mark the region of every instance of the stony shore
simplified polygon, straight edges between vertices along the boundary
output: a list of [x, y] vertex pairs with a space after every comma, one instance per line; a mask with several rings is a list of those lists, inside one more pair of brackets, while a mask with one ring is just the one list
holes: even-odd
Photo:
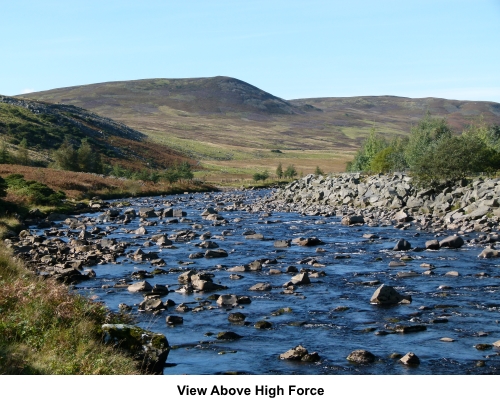
[[413, 225], [418, 230], [426, 230], [437, 232], [448, 230], [460, 234], [472, 232], [481, 232], [489, 235], [484, 237], [483, 241], [497, 242], [496, 233], [499, 229], [500, 208], [500, 179], [485, 179], [465, 180], [435, 188], [422, 189], [415, 186], [410, 176], [400, 173], [381, 175], [364, 176], [357, 173], [349, 173], [335, 176], [316, 176], [312, 174], [291, 183], [284, 188], [278, 190], [259, 204], [255, 209], [299, 212], [305, 215], [342, 216], [345, 226], [360, 223], [375, 226], [393, 225], [399, 228], [408, 228]]

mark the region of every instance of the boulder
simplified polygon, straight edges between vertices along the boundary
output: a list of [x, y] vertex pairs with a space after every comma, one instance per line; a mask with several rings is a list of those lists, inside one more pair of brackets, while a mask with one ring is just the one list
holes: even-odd
[[347, 360], [352, 362], [359, 363], [363, 364], [372, 363], [375, 361], [375, 356], [370, 352], [366, 350], [358, 349], [360, 350], [355, 350], [348, 355]]
[[254, 327], [258, 329], [268, 329], [272, 328], [272, 324], [270, 322], [263, 320], [262, 320], [255, 323]]
[[309, 284], [311, 283], [307, 272], [305, 272], [303, 273], [297, 274], [296, 276], [292, 277], [291, 281], [293, 284], [294, 285], [304, 285]]
[[420, 360], [413, 352], [409, 352], [399, 360], [399, 361], [405, 365], [414, 366], [418, 365], [420, 364]]
[[456, 235], [452, 235], [444, 239], [439, 242], [440, 247], [454, 248], [459, 248], [464, 245], [464, 241], [460, 236]]
[[411, 243], [406, 240], [402, 238], [402, 239], [399, 240], [393, 249], [393, 251], [406, 251], [411, 249]]
[[282, 354], [278, 357], [283, 360], [298, 361], [310, 362], [314, 362], [319, 361], [320, 357], [317, 352], [309, 353], [307, 349], [300, 345], [293, 348]]
[[289, 240], [278, 240], [274, 242], [274, 247], [277, 248], [286, 248], [291, 246], [291, 241]]
[[152, 286], [146, 281], [141, 281], [128, 286], [128, 291], [131, 292], [147, 292], [152, 290]]
[[353, 215], [349, 216], [346, 216], [342, 217], [341, 222], [342, 225], [347, 225], [364, 224], [365, 222], [364, 217], [360, 215]]
[[179, 316], [171, 315], [166, 317], [166, 323], [170, 325], [176, 325], [183, 324], [183, 317]]
[[430, 240], [425, 242], [425, 248], [431, 250], [439, 250], [440, 246], [440, 244], [438, 240]]
[[272, 290], [272, 288], [271, 284], [267, 283], [258, 283], [249, 288], [250, 291], [268, 291]]
[[170, 348], [167, 338], [162, 334], [150, 332], [134, 325], [118, 324], [105, 324], [101, 326], [104, 333], [104, 343], [112, 345], [130, 353], [137, 362], [139, 368], [147, 372], [155, 374], [162, 374], [165, 363], [169, 354]]
[[246, 318], [246, 315], [243, 314], [239, 312], [234, 312], [229, 314], [228, 319], [230, 322], [237, 323], [243, 322]]
[[226, 331], [222, 332], [219, 332], [217, 335], [217, 339], [222, 340], [233, 340], [242, 338], [242, 336], [234, 332], [230, 331]]
[[493, 258], [500, 257], [500, 251], [498, 250], [493, 249], [489, 248], [485, 248], [478, 256], [480, 258]]
[[204, 255], [205, 258], [216, 258], [227, 257], [228, 255], [227, 251], [226, 251], [222, 249], [219, 249], [215, 250], [207, 250]]
[[410, 304], [411, 302], [411, 296], [404, 296], [399, 293], [392, 287], [382, 284], [374, 293], [370, 299], [370, 303], [380, 305]]

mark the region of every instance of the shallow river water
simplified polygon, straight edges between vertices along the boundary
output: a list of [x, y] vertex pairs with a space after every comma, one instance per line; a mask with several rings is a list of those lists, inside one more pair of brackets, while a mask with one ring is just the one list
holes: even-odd
[[[123, 231], [140, 227], [139, 216], [126, 225], [100, 221], [103, 213], [87, 214], [97, 218], [99, 228], [116, 227], [105, 237], [130, 242], [129, 253], [141, 248], [144, 252], [155, 252], [167, 262], [163, 268], [169, 272], [146, 280], [152, 284], [169, 285], [170, 292], [163, 300], [172, 299], [176, 305], [154, 316], [151, 312], [139, 312], [136, 307], [143, 299], [142, 293], [130, 293], [127, 289], [111, 287], [123, 280], [133, 284], [131, 273], [138, 270], [151, 271], [155, 268], [146, 261], [136, 262], [124, 256], [118, 258], [116, 263], [93, 266], [97, 276], [76, 286], [76, 292], [104, 302], [110, 309], [117, 311], [121, 302], [135, 307], [132, 312], [141, 327], [165, 334], [172, 348], [163, 374], [221, 374], [225, 373], [272, 374], [498, 374], [500, 367], [499, 349], [478, 350], [475, 346], [482, 343], [491, 344], [500, 339], [499, 259], [478, 259], [483, 247], [466, 244], [459, 250], [411, 251], [402, 254], [413, 258], [403, 267], [389, 267], [390, 261], [400, 261], [401, 252], [391, 250], [400, 238], [410, 241], [413, 247], [424, 247], [426, 240], [435, 239], [435, 235], [414, 229], [400, 230], [392, 227], [342, 226], [339, 217], [302, 216], [296, 213], [273, 212], [270, 216], [242, 211], [225, 211], [219, 206], [219, 212], [229, 222], [219, 227], [202, 218], [201, 211], [210, 206], [214, 207], [214, 192], [179, 196], [130, 199], [131, 207], [137, 209], [146, 206], [164, 207], [167, 203], [186, 212], [185, 222], [172, 223], [156, 218], [157, 226], [147, 226], [148, 234], [141, 236]], [[214, 282], [229, 288], [215, 293], [243, 295], [251, 298], [251, 303], [231, 309], [219, 307], [215, 300], [207, 300], [214, 292], [183, 294], [175, 292], [180, 286], [177, 276], [190, 269], [212, 273]], [[206, 250], [195, 246], [199, 238], [186, 242], [174, 242], [175, 249], [142, 246], [154, 234], [170, 235], [181, 230], [193, 230], [199, 234], [210, 231], [214, 242], [229, 253], [229, 257], [189, 260], [189, 254]], [[370, 304], [370, 297], [381, 284], [393, 286], [401, 293], [411, 295], [413, 303], [385, 308]], [[283, 285], [295, 275], [284, 272], [290, 264], [302, 269], [326, 272], [323, 277], [311, 278], [311, 284], [297, 287], [296, 294], [283, 294]], [[300, 344], [322, 358], [314, 364], [280, 360], [278, 355]], [[293, 244], [289, 248], [276, 249], [273, 244], [276, 240], [316, 236], [324, 242], [324, 252], [317, 252], [315, 247], [304, 247]], [[245, 271], [239, 280], [231, 279], [228, 268], [265, 258], [276, 259], [277, 264], [265, 265], [261, 271]], [[366, 365], [351, 364], [346, 358], [355, 349], [367, 349], [377, 357], [376, 362]], [[413, 351], [422, 361], [418, 367], [406, 367], [390, 355], [394, 353], [402, 355]], [[427, 330], [413, 333], [390, 333], [395, 325], [425, 325]], [[243, 338], [230, 341], [217, 340], [217, 332], [234, 331]], [[238, 311], [246, 315], [245, 324], [234, 324], [228, 321], [228, 314]], [[246, 192], [239, 196], [247, 203], [264, 195], [264, 191]], [[165, 320], [167, 314], [184, 317], [183, 325], [169, 326]], [[250, 287], [261, 282], [270, 283], [274, 289], [262, 292], [249, 291]], [[242, 234], [250, 229], [263, 234], [266, 240], [249, 240]], [[191, 309], [202, 306], [207, 309], [178, 313], [175, 307], [184, 302]], [[434, 275], [423, 275], [422, 262], [434, 265]], [[272, 323], [272, 329], [258, 329], [253, 326], [262, 319]], [[313, 257], [323, 268], [297, 262]], [[397, 273], [412, 271], [419, 273], [412, 277], [398, 277]], [[378, 239], [368, 240], [362, 236], [366, 233], [376, 234]], [[291, 308], [291, 312], [273, 315], [280, 308]], [[457, 277], [444, 275], [451, 270], [459, 271]], [[270, 269], [282, 270], [280, 274], [269, 274]], [[194, 223], [203, 225], [203, 229], [193, 229]], [[440, 341], [445, 337], [455, 340], [451, 342]], [[369, 285], [369, 281], [379, 281], [379, 285]], [[467, 241], [476, 235], [463, 236]]]

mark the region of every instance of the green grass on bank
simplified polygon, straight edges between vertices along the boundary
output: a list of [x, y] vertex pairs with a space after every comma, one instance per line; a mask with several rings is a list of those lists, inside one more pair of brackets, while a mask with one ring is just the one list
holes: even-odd
[[[132, 358], [104, 344], [101, 340], [101, 325], [110, 321], [108, 313], [104, 306], [69, 291], [68, 287], [51, 280], [42, 280], [37, 278], [20, 262], [14, 258], [8, 248], [1, 242], [0, 247], [0, 374], [16, 375], [21, 374], [118, 374], [122, 375], [139, 374], [137, 367]], [[7, 228], [3, 224], [1, 230], [4, 235]], [[10, 226], [15, 220], [10, 220]]]

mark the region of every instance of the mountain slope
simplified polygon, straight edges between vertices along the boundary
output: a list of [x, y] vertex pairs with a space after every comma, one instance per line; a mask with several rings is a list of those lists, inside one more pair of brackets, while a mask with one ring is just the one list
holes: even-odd
[[110, 164], [119, 163], [124, 166], [138, 169], [151, 163], [155, 166], [165, 167], [177, 161], [184, 160], [182, 155], [165, 147], [159, 147], [150, 143], [144, 134], [125, 125], [75, 106], [60, 104], [55, 104], [11, 97], [0, 96], [0, 133], [5, 141], [13, 145], [18, 145], [23, 139], [27, 139], [28, 147], [41, 164], [49, 162], [48, 154], [59, 147], [67, 137], [77, 148], [83, 139], [87, 138], [92, 147]]
[[[121, 122], [147, 135], [149, 140], [182, 152], [212, 168], [244, 176], [262, 169], [274, 170], [279, 160], [283, 165], [295, 164], [299, 172], [310, 173], [318, 164], [324, 171], [341, 171], [374, 125], [379, 134], [388, 137], [407, 134], [411, 127], [429, 111], [434, 116], [445, 117], [456, 132], [460, 132], [467, 125], [482, 115], [486, 123], [500, 124], [500, 103], [474, 102], [429, 98], [415, 99], [389, 96], [313, 98], [286, 101], [242, 81], [226, 77], [189, 79], [151, 79], [103, 83], [65, 88], [28, 94], [23, 97], [53, 102], [61, 102], [75, 105]], [[271, 152], [277, 150], [284, 152], [280, 154]]]

